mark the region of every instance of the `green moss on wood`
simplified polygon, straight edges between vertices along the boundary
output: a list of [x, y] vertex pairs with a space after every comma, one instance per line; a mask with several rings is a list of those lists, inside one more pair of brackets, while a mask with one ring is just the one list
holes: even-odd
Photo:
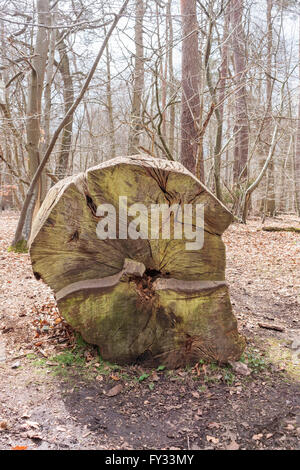
[[22, 253], [26, 253], [28, 252], [28, 248], [26, 240], [22, 239], [23, 240], [18, 241], [16, 245], [14, 247], [13, 245], [9, 247], [7, 251], [10, 252]]

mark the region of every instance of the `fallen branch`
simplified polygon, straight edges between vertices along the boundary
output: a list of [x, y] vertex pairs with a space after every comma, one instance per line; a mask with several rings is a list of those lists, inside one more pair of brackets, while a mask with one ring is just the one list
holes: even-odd
[[291, 232], [300, 233], [300, 228], [291, 226], [292, 227], [280, 227], [266, 226], [262, 228], [263, 231], [274, 232]]
[[283, 327], [276, 325], [269, 324], [265, 323], [258, 323], [258, 326], [261, 328], [273, 330], [283, 332], [285, 330], [284, 327]]

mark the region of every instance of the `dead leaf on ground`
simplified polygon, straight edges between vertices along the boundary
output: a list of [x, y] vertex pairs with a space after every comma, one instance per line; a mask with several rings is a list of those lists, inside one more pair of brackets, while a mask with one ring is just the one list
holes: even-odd
[[155, 372], [157, 371], [153, 371], [151, 377], [151, 378], [154, 382], [158, 382], [159, 381], [159, 377], [157, 373]]
[[258, 441], [259, 440], [263, 437], [263, 434], [256, 434], [258, 435], [253, 435], [252, 438], [252, 440]]
[[6, 430], [8, 427], [8, 422], [5, 420], [4, 420], [0, 422], [0, 430]]
[[226, 446], [226, 450], [239, 450], [240, 448], [239, 444], [235, 441], [233, 441], [235, 440], [231, 441], [231, 443]]
[[211, 436], [207, 435], [206, 438], [206, 440], [209, 442], [213, 442], [211, 443], [215, 444], [219, 443], [219, 439], [214, 437], [215, 436]]
[[112, 380], [117, 381], [121, 380], [120, 379], [120, 377], [116, 375], [113, 374], [110, 376]]

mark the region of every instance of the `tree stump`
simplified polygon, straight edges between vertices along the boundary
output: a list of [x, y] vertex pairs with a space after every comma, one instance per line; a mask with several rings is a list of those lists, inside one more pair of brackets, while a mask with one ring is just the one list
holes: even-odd
[[[90, 169], [85, 173], [64, 179], [55, 185], [49, 192], [33, 223], [30, 248], [33, 271], [37, 279], [41, 278], [53, 289], [61, 315], [87, 342], [98, 345], [103, 359], [123, 364], [145, 359], [172, 367], [195, 363], [201, 359], [222, 362], [239, 359], [244, 348], [244, 339], [238, 334], [236, 321], [232, 312], [228, 290], [224, 279], [225, 265], [225, 249], [221, 236], [232, 220], [232, 215], [196, 178], [179, 163], [139, 155], [112, 159]], [[184, 234], [180, 240], [173, 227], [165, 240], [163, 233], [166, 218], [159, 225], [159, 233], [151, 238], [151, 207], [162, 204], [166, 207], [185, 208], [186, 204], [202, 206], [204, 211], [204, 241], [202, 249], [187, 249], [187, 244], [191, 240]], [[139, 229], [146, 227], [148, 237], [133, 239], [122, 235], [121, 226], [129, 228], [134, 219], [129, 210], [126, 221], [120, 202], [127, 198], [127, 207], [142, 203], [149, 212], [140, 210]], [[106, 216], [108, 226], [115, 221], [113, 217], [99, 213], [98, 208], [104, 204], [111, 204], [115, 209], [117, 222], [115, 238], [99, 239], [99, 222], [102, 227]], [[182, 224], [182, 218], [170, 210], [168, 224]], [[191, 228], [197, 229], [198, 218], [193, 214]]]

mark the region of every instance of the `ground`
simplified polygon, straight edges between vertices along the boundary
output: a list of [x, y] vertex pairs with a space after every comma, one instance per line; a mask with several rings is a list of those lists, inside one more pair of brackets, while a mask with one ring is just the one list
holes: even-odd
[[[300, 233], [280, 232], [263, 232], [260, 219], [251, 219], [246, 225], [234, 224], [223, 234], [227, 250], [227, 275], [233, 307], [241, 332], [247, 339], [247, 349], [241, 359], [250, 375], [242, 375], [230, 366], [220, 367], [216, 364], [199, 364], [195, 367], [182, 370], [168, 370], [162, 365], [155, 371], [140, 364], [122, 368], [102, 361], [96, 348], [85, 344], [60, 318], [50, 290], [42, 282], [34, 279], [28, 254], [8, 252], [8, 248], [17, 222], [17, 214], [5, 211], [0, 217], [0, 449], [24, 448], [33, 449], [300, 449], [300, 281], [299, 277]], [[265, 225], [286, 226], [299, 226], [300, 220], [293, 216], [282, 216], [265, 221]], [[258, 325], [268, 324], [268, 330]]]

